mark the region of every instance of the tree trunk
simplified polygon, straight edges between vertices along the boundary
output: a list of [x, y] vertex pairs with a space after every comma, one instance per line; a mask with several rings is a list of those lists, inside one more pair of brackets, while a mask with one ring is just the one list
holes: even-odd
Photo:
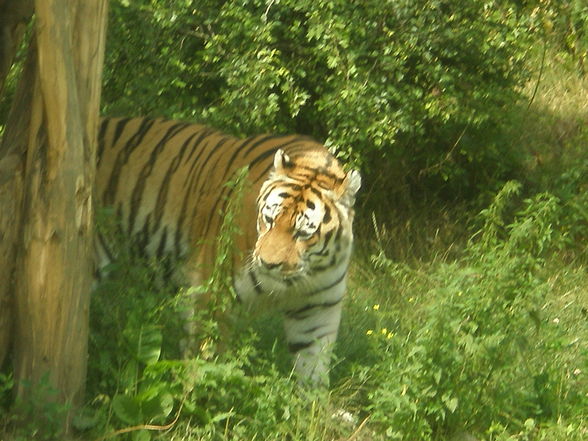
[[92, 194], [95, 166], [95, 143], [97, 132], [100, 88], [104, 48], [107, 0], [35, 0], [35, 26], [36, 52], [32, 44], [31, 68], [24, 74], [19, 88], [28, 88], [28, 101], [14, 101], [9, 124], [28, 124], [26, 131], [7, 125], [7, 137], [10, 133], [26, 143], [26, 160], [15, 163], [25, 165], [22, 174], [23, 198], [15, 212], [20, 214], [16, 243], [14, 372], [17, 396], [24, 401], [31, 398], [31, 393], [46, 388], [35, 388], [43, 381], [58, 391], [59, 402], [78, 404], [82, 398], [86, 373], [89, 297], [93, 268], [93, 205]]
[[[0, 264], [0, 366], [2, 365], [9, 348], [13, 334], [13, 319], [12, 282], [16, 252], [16, 236], [18, 221], [20, 195], [22, 191], [22, 154], [25, 150], [25, 145], [22, 134], [27, 130], [28, 124], [16, 124], [12, 126], [8, 123], [5, 135], [0, 147], [0, 257], [5, 260]], [[33, 0], [0, 0], [0, 99], [5, 81], [14, 59], [25, 29], [33, 11]], [[23, 90], [19, 90], [18, 94], [21, 98], [19, 102], [24, 102]], [[19, 128], [23, 131], [20, 136], [16, 135]]]

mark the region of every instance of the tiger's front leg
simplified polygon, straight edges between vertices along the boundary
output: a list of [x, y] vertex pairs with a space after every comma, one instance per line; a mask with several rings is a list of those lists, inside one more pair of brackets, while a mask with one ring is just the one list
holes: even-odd
[[316, 305], [309, 305], [296, 311], [287, 313], [285, 317], [284, 323], [288, 347], [294, 358], [294, 371], [300, 383], [327, 388], [329, 384], [329, 369], [332, 350], [336, 340], [341, 316], [342, 301], [331, 304], [327, 303]]

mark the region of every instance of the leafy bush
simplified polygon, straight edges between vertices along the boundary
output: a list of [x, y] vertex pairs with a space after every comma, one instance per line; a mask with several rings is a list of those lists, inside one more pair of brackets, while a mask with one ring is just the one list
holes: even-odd
[[558, 46], [571, 55], [574, 60], [581, 75], [586, 75], [588, 67], [588, 7], [583, 0], [570, 0], [564, 1], [548, 0], [542, 5], [543, 9], [542, 20], [545, 32]]
[[509, 7], [509, 2], [480, 0], [458, 2], [433, 0], [367, 1], [314, 0], [269, 2], [253, 0], [243, 2], [148, 0], [137, 2], [113, 1], [105, 78], [104, 109], [106, 113], [129, 114], [138, 112], [202, 120], [240, 135], [263, 131], [304, 132], [337, 147], [342, 155], [362, 163], [374, 183], [396, 191], [403, 186], [427, 185], [434, 190], [443, 182], [449, 193], [471, 194], [508, 175], [517, 167], [517, 150], [509, 143], [503, 126], [508, 120], [506, 109], [519, 99], [517, 89], [528, 77], [521, 65], [530, 43], [531, 18]]
[[511, 205], [518, 205], [514, 199], [521, 185], [509, 182], [497, 196], [494, 203], [480, 214], [483, 227], [468, 247], [466, 259], [455, 263], [442, 263], [424, 276], [389, 260], [382, 254], [375, 258], [375, 264], [391, 277], [421, 281], [414, 285], [409, 298], [400, 299], [387, 311], [382, 311], [377, 327], [367, 331], [382, 356], [370, 373], [372, 379], [368, 388], [372, 421], [377, 421], [390, 439], [434, 439], [462, 430], [480, 434], [515, 433], [528, 425], [532, 427], [558, 419], [571, 420], [582, 417], [576, 411], [586, 405], [586, 385], [579, 375], [581, 366], [588, 362], [588, 350], [580, 348], [576, 335], [582, 320], [580, 307], [567, 320], [566, 326], [560, 325], [560, 312], [550, 294], [554, 287], [543, 269], [544, 259], [560, 248], [565, 238], [557, 229], [563, 212], [558, 200], [547, 193], [525, 200], [510, 222], [504, 222]]

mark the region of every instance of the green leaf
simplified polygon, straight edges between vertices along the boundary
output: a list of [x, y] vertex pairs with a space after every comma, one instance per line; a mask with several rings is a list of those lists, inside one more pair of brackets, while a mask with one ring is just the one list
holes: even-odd
[[458, 399], [456, 398], [451, 398], [447, 400], [446, 399], [445, 404], [448, 410], [452, 413], [454, 413], [456, 410], [458, 406]]
[[174, 400], [171, 394], [164, 392], [160, 392], [156, 394], [141, 400], [141, 407], [144, 418], [149, 421], [156, 418], [166, 418], [173, 411]]
[[141, 407], [136, 397], [127, 395], [116, 395], [112, 401], [112, 405], [114, 413], [120, 420], [127, 424], [135, 425], [142, 422], [142, 418]]
[[137, 358], [142, 362], [148, 365], [152, 364], [158, 361], [161, 354], [162, 338], [162, 333], [160, 328], [154, 325], [150, 325], [141, 328], [137, 350]]

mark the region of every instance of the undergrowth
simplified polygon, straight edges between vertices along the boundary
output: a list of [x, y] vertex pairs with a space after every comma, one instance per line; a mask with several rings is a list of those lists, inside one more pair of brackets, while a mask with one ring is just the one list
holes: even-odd
[[[521, 201], [510, 222], [505, 222], [505, 216], [520, 190], [520, 184], [509, 182], [496, 196], [493, 203], [478, 216], [481, 227], [467, 246], [463, 257], [456, 262], [436, 262], [424, 272], [387, 258], [383, 250], [374, 256], [373, 263], [379, 274], [370, 290], [383, 291], [390, 286], [396, 298], [384, 308], [375, 303], [377, 319], [366, 333], [366, 346], [369, 341], [381, 358], [369, 370], [371, 378], [368, 396], [372, 419], [386, 435], [387, 439], [442, 439], [465, 430], [483, 439], [534, 439], [540, 428], [562, 420], [578, 428], [578, 440], [587, 434], [583, 423], [588, 402], [588, 390], [584, 371], [588, 358], [586, 311], [584, 307], [588, 294], [585, 288], [566, 293], [568, 305], [565, 312], [559, 309], [562, 292], [548, 269], [565, 241], [565, 234], [557, 228], [566, 213], [558, 199], [546, 193]], [[579, 265], [573, 271], [586, 277], [584, 266]], [[585, 235], [588, 225], [585, 221], [583, 229]]]
[[[583, 216], [563, 200], [547, 192], [525, 197], [522, 184], [509, 181], [471, 222], [477, 228], [457, 258], [439, 254], [431, 261], [410, 264], [388, 257], [384, 230], [380, 227], [370, 259], [360, 259], [352, 269], [351, 286], [340, 338], [336, 347], [331, 392], [300, 390], [290, 376], [290, 361], [281, 346], [280, 324], [272, 317], [240, 321], [224, 353], [203, 352], [189, 360], [177, 359], [177, 341], [166, 339], [166, 326], [183, 292], [162, 294], [145, 288], [126, 271], [121, 279], [112, 278], [108, 289], [95, 299], [97, 318], [90, 361], [90, 394], [94, 399], [75, 423], [86, 439], [102, 439], [105, 434], [119, 439], [206, 440], [324, 440], [347, 439], [370, 440], [450, 440], [463, 436], [483, 440], [584, 440], [588, 434], [587, 418], [588, 400], [588, 327], [586, 306], [588, 299], [588, 269], [581, 251], [576, 250], [577, 259], [563, 267], [558, 259], [569, 247], [569, 237], [587, 237], [588, 218], [570, 228], [562, 228], [568, 219]], [[138, 270], [139, 280], [153, 271]]]

